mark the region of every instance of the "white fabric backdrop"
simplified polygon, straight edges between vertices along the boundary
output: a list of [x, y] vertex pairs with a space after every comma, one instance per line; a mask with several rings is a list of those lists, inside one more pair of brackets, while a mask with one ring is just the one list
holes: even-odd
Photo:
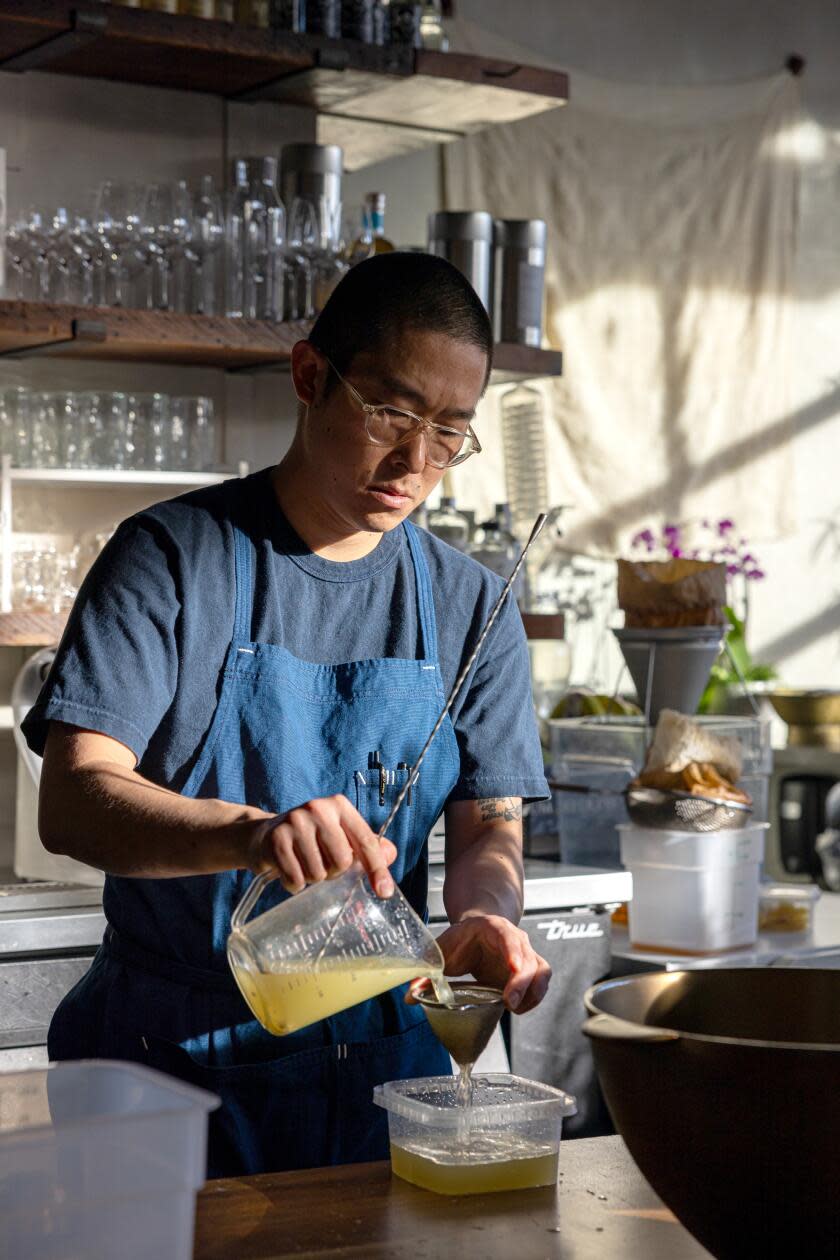
[[[442, 149], [446, 209], [488, 209], [499, 217], [542, 217], [549, 227], [545, 340], [564, 349], [564, 379], [539, 385], [547, 404], [550, 501], [575, 504], [566, 541], [570, 551], [615, 556], [640, 524], [730, 515], [750, 540], [779, 537], [794, 528], [789, 410], [789, 315], [795, 250], [798, 167], [791, 140], [799, 118], [797, 81], [786, 73], [744, 84], [683, 88], [607, 83], [570, 70], [571, 100], [568, 106], [517, 124], [494, 128]], [[498, 390], [492, 390], [478, 420], [490, 451], [453, 472], [452, 487], [462, 505], [484, 512], [505, 495], [498, 427]], [[455, 23], [458, 48], [534, 63], [536, 57], [466, 23]]]

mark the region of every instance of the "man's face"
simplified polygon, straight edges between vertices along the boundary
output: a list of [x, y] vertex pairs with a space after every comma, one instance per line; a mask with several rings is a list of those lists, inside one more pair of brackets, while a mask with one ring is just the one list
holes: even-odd
[[[427, 498], [446, 471], [425, 463], [425, 441], [418, 435], [393, 449], [370, 444], [365, 427], [365, 412], [350, 392], [327, 367], [324, 376], [330, 387], [325, 399], [321, 388], [310, 406], [303, 433], [308, 465], [317, 481], [312, 490], [330, 508], [330, 512], [353, 531], [384, 532], [395, 527]], [[407, 332], [381, 351], [358, 354], [344, 374], [367, 403], [381, 403], [408, 410], [433, 423], [466, 430], [484, 387], [487, 362], [482, 349], [435, 332]]]

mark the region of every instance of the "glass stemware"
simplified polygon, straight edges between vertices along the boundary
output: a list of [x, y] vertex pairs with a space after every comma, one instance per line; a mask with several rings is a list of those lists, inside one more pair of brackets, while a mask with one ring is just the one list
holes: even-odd
[[203, 176], [193, 205], [187, 256], [193, 266], [191, 310], [199, 314], [213, 315], [218, 313], [221, 288], [218, 261], [225, 236], [225, 220], [221, 197], [215, 190], [212, 176]]
[[132, 305], [131, 280], [138, 268], [139, 258], [138, 248], [141, 236], [140, 193], [136, 184], [107, 180], [100, 187], [95, 203], [94, 224], [106, 259], [106, 301], [119, 307]]
[[185, 309], [184, 285], [175, 268], [186, 256], [186, 250], [191, 241], [191, 226], [192, 210], [190, 194], [185, 180], [174, 183], [159, 183], [148, 185], [144, 201], [141, 231], [147, 257], [152, 267], [148, 306], [162, 310]]

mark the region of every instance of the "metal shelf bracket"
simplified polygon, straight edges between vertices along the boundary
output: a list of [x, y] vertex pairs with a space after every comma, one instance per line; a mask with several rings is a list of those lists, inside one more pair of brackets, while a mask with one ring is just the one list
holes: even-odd
[[60, 347], [79, 342], [101, 343], [107, 340], [107, 330], [104, 322], [95, 320], [73, 319], [71, 323], [71, 335], [30, 346], [14, 347], [0, 351], [0, 358], [20, 359], [49, 354]]
[[50, 37], [29, 49], [11, 56], [0, 63], [0, 70], [17, 73], [43, 69], [92, 41], [103, 36], [107, 29], [107, 14], [93, 10], [75, 9], [70, 12], [71, 28]]

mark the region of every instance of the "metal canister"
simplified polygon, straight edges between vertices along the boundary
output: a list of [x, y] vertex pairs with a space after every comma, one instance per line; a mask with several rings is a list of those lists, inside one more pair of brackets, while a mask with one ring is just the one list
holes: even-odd
[[494, 334], [496, 341], [517, 343], [539, 347], [542, 339], [544, 281], [546, 250], [546, 222], [540, 219], [522, 220], [498, 220], [494, 221]]
[[447, 259], [463, 273], [469, 281], [492, 318], [493, 304], [493, 276], [492, 261], [493, 239], [493, 217], [485, 211], [452, 212], [445, 211], [430, 213], [428, 221], [428, 247], [430, 253]]
[[325, 200], [326, 209], [335, 214], [341, 204], [342, 192], [343, 152], [341, 146], [310, 143], [297, 143], [283, 146], [280, 157], [280, 194], [288, 214], [296, 197], [304, 198], [318, 205], [322, 196]]

